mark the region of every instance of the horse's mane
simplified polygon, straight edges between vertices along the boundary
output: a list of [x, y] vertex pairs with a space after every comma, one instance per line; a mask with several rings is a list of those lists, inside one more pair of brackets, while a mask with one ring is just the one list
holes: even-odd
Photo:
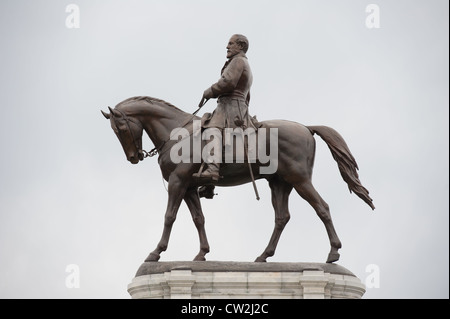
[[180, 109], [172, 104], [161, 99], [156, 98], [148, 96], [136, 96], [127, 99], [119, 103], [118, 106], [132, 102], [143, 101], [145, 101], [151, 104], [161, 104], [165, 106], [171, 107], [177, 110], [184, 112]]

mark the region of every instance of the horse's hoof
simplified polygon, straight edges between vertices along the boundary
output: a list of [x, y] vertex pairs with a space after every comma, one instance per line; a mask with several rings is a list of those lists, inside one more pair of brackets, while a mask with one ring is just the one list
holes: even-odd
[[206, 258], [203, 256], [201, 256], [197, 255], [194, 259], [193, 261], [206, 261]]
[[340, 257], [340, 254], [336, 252], [332, 253], [329, 253], [328, 258], [326, 262], [327, 263], [332, 263], [338, 261]]
[[261, 257], [257, 257], [259, 258], [256, 258], [255, 262], [266, 262], [266, 258]]
[[160, 259], [160, 255], [154, 254], [155, 253], [150, 253], [148, 257], [145, 260], [145, 262], [156, 262]]

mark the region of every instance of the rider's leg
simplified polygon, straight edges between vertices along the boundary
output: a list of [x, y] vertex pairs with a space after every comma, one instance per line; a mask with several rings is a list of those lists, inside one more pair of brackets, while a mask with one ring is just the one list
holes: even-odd
[[213, 182], [218, 182], [220, 177], [219, 172], [220, 168], [220, 164], [222, 160], [222, 137], [221, 130], [217, 128], [213, 128], [211, 129], [207, 129], [207, 135], [212, 138], [204, 147], [202, 151], [202, 158], [207, 166], [206, 170], [199, 174], [197, 173], [193, 174], [194, 177], [202, 178], [200, 179], [205, 180], [209, 180]]

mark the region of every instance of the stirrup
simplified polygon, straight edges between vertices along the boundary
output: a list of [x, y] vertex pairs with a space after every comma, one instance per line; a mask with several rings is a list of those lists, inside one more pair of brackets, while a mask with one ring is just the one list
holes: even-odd
[[209, 199], [213, 199], [214, 196], [219, 194], [214, 192], [215, 185], [203, 185], [197, 189], [198, 194], [200, 198], [205, 197], [203, 198]]

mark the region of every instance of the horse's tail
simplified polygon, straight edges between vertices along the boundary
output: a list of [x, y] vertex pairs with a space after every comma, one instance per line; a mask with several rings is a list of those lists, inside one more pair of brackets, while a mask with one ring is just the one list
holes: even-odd
[[369, 195], [368, 191], [361, 183], [357, 172], [358, 166], [346, 143], [341, 135], [335, 130], [326, 126], [307, 126], [313, 135], [314, 133], [320, 136], [325, 141], [329, 148], [335, 161], [337, 162], [339, 170], [343, 179], [348, 185], [350, 192], [353, 192], [365, 202], [374, 210], [375, 208]]

